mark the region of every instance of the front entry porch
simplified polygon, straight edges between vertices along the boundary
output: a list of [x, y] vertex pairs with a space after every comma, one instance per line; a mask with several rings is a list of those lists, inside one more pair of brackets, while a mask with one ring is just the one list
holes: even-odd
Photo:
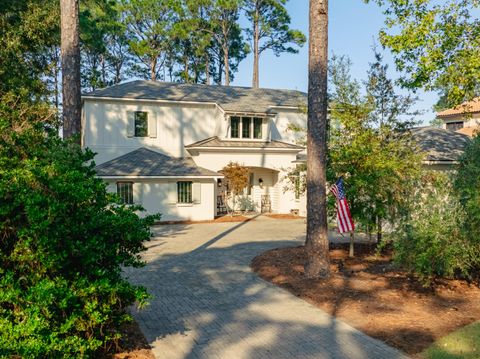
[[219, 182], [217, 194], [217, 215], [225, 214], [231, 211], [243, 211], [261, 213], [274, 213], [278, 212], [279, 196], [279, 171], [267, 168], [259, 167], [249, 167], [250, 171], [250, 175], [249, 184], [242, 195], [236, 196], [234, 205], [232, 197], [223, 182]]

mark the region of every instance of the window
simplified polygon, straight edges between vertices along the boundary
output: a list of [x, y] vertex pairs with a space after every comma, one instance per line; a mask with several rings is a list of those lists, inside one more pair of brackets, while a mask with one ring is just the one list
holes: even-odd
[[242, 138], [250, 138], [251, 136], [250, 134], [251, 118], [247, 117], [243, 117], [242, 120]]
[[258, 139], [262, 139], [262, 127], [263, 119], [261, 118], [254, 118], [253, 121], [254, 121], [253, 138]]
[[177, 182], [177, 202], [180, 203], [193, 203], [192, 192], [192, 182], [188, 181], [181, 181]]
[[135, 111], [134, 125], [135, 137], [147, 137], [148, 135], [148, 116], [147, 112], [143, 112], [137, 111], [136, 113]]
[[464, 127], [464, 122], [462, 121], [458, 122], [454, 122], [446, 123], [446, 129], [456, 131]]
[[133, 204], [133, 183], [131, 182], [117, 182], [117, 195], [119, 195], [121, 199], [124, 204]]
[[231, 138], [239, 138], [240, 136], [240, 118], [238, 117], [231, 117]]
[[230, 117], [230, 138], [257, 139], [263, 139], [263, 118], [241, 117], [235, 117]]

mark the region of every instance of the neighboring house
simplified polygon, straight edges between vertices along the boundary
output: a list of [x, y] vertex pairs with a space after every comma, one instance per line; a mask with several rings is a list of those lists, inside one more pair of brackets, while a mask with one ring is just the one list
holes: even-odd
[[412, 128], [412, 134], [414, 139], [417, 143], [421, 151], [425, 152], [425, 156], [423, 163], [426, 169], [437, 170], [449, 170], [454, 169], [458, 162], [459, 157], [462, 155], [466, 146], [470, 141], [470, 136], [451, 130], [429, 126], [424, 127]]
[[204, 220], [213, 218], [225, 209], [223, 200], [226, 189], [219, 171], [232, 160], [251, 169], [250, 184], [243, 195], [255, 210], [288, 213], [293, 210], [305, 214], [305, 200], [290, 192], [285, 192], [286, 170], [294, 165], [297, 155], [305, 149], [295, 144], [295, 134], [286, 130], [290, 123], [305, 126], [307, 117], [302, 110], [306, 102], [306, 95], [299, 91], [168, 83], [147, 81], [134, 81], [91, 92], [83, 96], [83, 122], [82, 145], [96, 151], [97, 174], [109, 184], [109, 190], [118, 193], [126, 203], [139, 203], [150, 213], [162, 212], [162, 220]]
[[443, 128], [446, 129], [456, 131], [467, 135], [471, 137], [475, 134], [480, 125], [480, 98], [477, 98], [471, 101], [466, 102], [454, 108], [445, 110], [437, 113], [437, 117], [443, 121]]

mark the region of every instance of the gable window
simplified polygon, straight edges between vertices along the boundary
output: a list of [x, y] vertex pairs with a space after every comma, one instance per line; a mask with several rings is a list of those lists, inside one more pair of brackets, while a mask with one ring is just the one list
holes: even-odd
[[135, 134], [134, 132], [135, 137], [147, 137], [148, 135], [148, 113], [146, 112], [137, 111], [136, 113], [135, 111], [134, 124], [134, 128]]
[[133, 183], [131, 182], [117, 182], [117, 194], [121, 199], [124, 204], [133, 204]]
[[446, 129], [456, 131], [464, 127], [464, 122], [462, 121], [458, 121], [460, 122], [454, 122], [446, 123]]
[[177, 203], [193, 203], [192, 188], [192, 182], [190, 181], [180, 181], [178, 182], [177, 183]]
[[263, 139], [263, 118], [257, 117], [254, 118], [245, 116], [243, 117], [232, 116], [230, 119], [230, 138], [255, 139]]

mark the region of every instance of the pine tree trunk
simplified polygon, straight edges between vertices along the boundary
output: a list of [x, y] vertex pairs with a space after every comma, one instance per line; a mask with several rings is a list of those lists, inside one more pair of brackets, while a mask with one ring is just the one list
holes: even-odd
[[210, 76], [209, 65], [209, 61], [208, 52], [205, 56], [205, 68], [206, 84], [209, 85], [210, 85]]
[[156, 72], [157, 62], [157, 58], [155, 57], [156, 58], [152, 58], [150, 62], [150, 75], [151, 81], [156, 81]]
[[354, 257], [354, 232], [350, 232], [350, 236], [349, 253], [349, 257], [352, 258]]
[[224, 69], [225, 75], [225, 86], [229, 86], [230, 85], [229, 68], [229, 51], [228, 46], [224, 46], [223, 50], [224, 56]]
[[79, 0], [60, 0], [61, 22], [61, 55], [62, 77], [62, 92], [63, 100], [62, 104], [63, 110], [63, 134], [64, 138], [69, 138], [73, 136], [78, 136], [78, 143], [81, 144], [81, 95], [80, 72], [79, 22]]
[[308, 105], [307, 157], [307, 235], [306, 240], [307, 262], [305, 266], [305, 274], [307, 278], [326, 278], [330, 276], [330, 265], [326, 203], [326, 155], [327, 147], [326, 143], [327, 135], [327, 76], [328, 54], [328, 0], [310, 0], [309, 47], [309, 72]]
[[254, 59], [253, 68], [253, 72], [252, 87], [255, 88], [259, 88], [259, 20], [258, 7], [257, 7], [255, 12], [254, 19], [254, 39], [253, 43], [254, 47], [253, 51]]

